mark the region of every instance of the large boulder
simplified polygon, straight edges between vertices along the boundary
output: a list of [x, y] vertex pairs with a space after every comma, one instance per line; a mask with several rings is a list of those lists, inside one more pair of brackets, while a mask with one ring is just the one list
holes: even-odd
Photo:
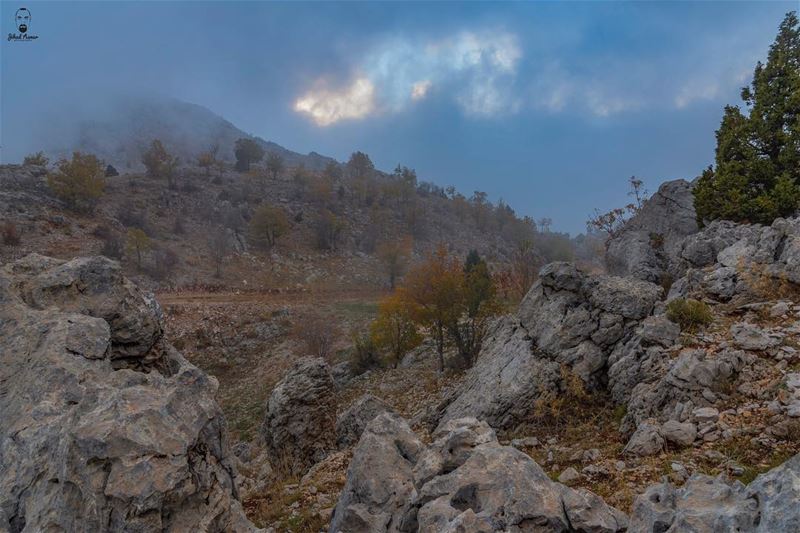
[[558, 262], [547, 265], [540, 270], [540, 278], [525, 297], [516, 315], [499, 320], [485, 340], [477, 361], [462, 384], [448, 394], [438, 406], [429, 413], [427, 421], [434, 427], [450, 420], [468, 416], [480, 418], [496, 428], [508, 428], [520, 422], [530, 413], [532, 403], [544, 393], [560, 394], [565, 388], [562, 372], [562, 366], [581, 378], [589, 389], [602, 388], [606, 386], [609, 357], [618, 345], [628, 341], [639, 324], [652, 312], [662, 293], [661, 288], [649, 282], [605, 276], [593, 276], [584, 273], [571, 264]]
[[554, 481], [528, 456], [512, 447], [501, 446], [488, 425], [473, 418], [451, 420], [433, 434], [433, 443], [426, 448], [416, 437], [401, 418], [391, 414], [381, 414], [369, 424], [357, 447], [348, 472], [346, 484], [336, 508], [330, 528], [331, 533], [420, 532], [436, 531], [441, 532], [546, 531], [613, 532], [626, 530], [627, 517], [588, 491], [571, 489]]
[[336, 402], [335, 387], [329, 367], [322, 358], [305, 357], [297, 360], [273, 390], [267, 404], [265, 421], [262, 427], [262, 433], [273, 467], [286, 474], [302, 475], [312, 466], [326, 457], [336, 446]]
[[218, 382], [187, 362], [161, 335], [160, 313], [154, 300], [123, 277], [118, 264], [100, 257], [62, 261], [34, 255], [0, 268], [0, 494], [0, 531], [247, 531], [253, 529], [241, 510], [234, 481], [235, 473], [227, 443], [225, 423], [215, 397]]
[[609, 273], [620, 276], [628, 276], [647, 281], [658, 283], [668, 274], [674, 276], [680, 273], [679, 257], [683, 240], [687, 236], [698, 232], [692, 192], [692, 184], [680, 179], [663, 183], [655, 194], [647, 200], [637, 214], [628, 221], [622, 229], [607, 242], [606, 265]]
[[346, 410], [337, 418], [336, 427], [337, 445], [341, 448], [345, 448], [356, 444], [368, 423], [380, 414], [387, 412], [395, 412], [392, 408], [382, 400], [370, 394], [365, 394]]
[[692, 476], [683, 487], [677, 488], [667, 482], [652, 486], [635, 500], [629, 529], [630, 533], [643, 533], [693, 531], [701, 532], [734, 531], [745, 533], [763, 533], [800, 531], [800, 509], [797, 504], [800, 499], [800, 455], [797, 455], [782, 465], [760, 475], [746, 487], [739, 482], [730, 483], [722, 479], [699, 474]]

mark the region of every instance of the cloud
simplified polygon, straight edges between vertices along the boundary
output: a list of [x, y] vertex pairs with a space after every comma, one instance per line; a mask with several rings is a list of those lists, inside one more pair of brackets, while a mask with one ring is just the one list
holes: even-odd
[[720, 90], [719, 83], [712, 81], [693, 81], [689, 82], [679, 89], [677, 94], [674, 99], [674, 104], [676, 108], [681, 109], [685, 108], [695, 101], [702, 100], [713, 100], [719, 96]]
[[350, 85], [338, 90], [331, 90], [324, 87], [310, 91], [296, 100], [294, 107], [295, 111], [306, 114], [319, 126], [327, 126], [342, 120], [364, 118], [375, 110], [375, 87], [369, 79], [363, 78], [357, 78]]
[[411, 100], [421, 100], [426, 96], [432, 85], [431, 80], [423, 80], [418, 82], [417, 82], [412, 86], [411, 95]]
[[450, 97], [466, 114], [483, 117], [515, 112], [520, 106], [513, 94], [514, 80], [522, 53], [516, 35], [501, 31], [464, 31], [442, 39], [425, 41], [407, 38], [387, 38], [377, 43], [354, 67], [354, 81], [342, 90], [336, 91], [326, 89], [309, 91], [295, 102], [294, 110], [309, 115], [319, 126], [327, 126], [343, 120], [356, 119], [380, 113], [396, 113], [427, 97], [432, 87], [437, 87], [437, 92]]

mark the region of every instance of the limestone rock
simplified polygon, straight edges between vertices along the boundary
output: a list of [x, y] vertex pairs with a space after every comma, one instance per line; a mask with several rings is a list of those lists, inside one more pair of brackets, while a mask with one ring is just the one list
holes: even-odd
[[477, 361], [462, 384], [446, 397], [426, 418], [433, 428], [446, 421], [467, 416], [477, 417], [497, 428], [507, 428], [517, 423], [529, 413], [533, 401], [545, 392], [561, 394], [565, 386], [561, 374], [562, 365], [581, 378], [590, 389], [604, 386], [609, 356], [618, 345], [628, 341], [640, 322], [650, 315], [662, 292], [660, 287], [643, 281], [585, 274], [569, 263], [560, 262], [547, 265], [541, 269], [539, 281], [533, 286], [521, 304], [517, 316], [506, 317], [498, 321], [485, 341]]
[[692, 192], [692, 184], [684, 180], [676, 180], [663, 183], [652, 197], [646, 201], [638, 213], [628, 221], [622, 230], [607, 242], [606, 261], [608, 273], [620, 276], [628, 276], [647, 281], [658, 283], [668, 274], [675, 276], [681, 274], [679, 256], [684, 237], [698, 232]]
[[785, 463], [759, 476], [746, 487], [739, 482], [729, 483], [722, 479], [699, 474], [692, 475], [683, 487], [677, 488], [667, 483], [651, 486], [635, 500], [629, 529], [632, 533], [664, 531], [735, 531], [743, 533], [766, 533], [800, 530], [800, 508], [796, 505], [800, 498], [800, 455], [796, 455]]
[[425, 448], [400, 417], [389, 413], [379, 415], [367, 427], [357, 447], [347, 475], [347, 481], [335, 511], [330, 531], [354, 533], [435, 531], [439, 532], [554, 531], [612, 532], [625, 530], [627, 517], [588, 491], [574, 490], [552, 481], [530, 457], [511, 447], [500, 445], [488, 425], [473, 418], [451, 420], [434, 433], [434, 443]]
[[228, 447], [224, 419], [214, 398], [218, 382], [189, 363], [161, 337], [160, 315], [156, 303], [121, 275], [119, 265], [101, 257], [62, 261], [33, 255], [0, 269], [0, 492], [0, 531], [249, 531], [253, 529], [241, 510], [234, 481], [236, 474]]
[[629, 440], [623, 451], [625, 453], [642, 457], [655, 455], [661, 452], [664, 448], [665, 441], [660, 431], [660, 427], [654, 422], [646, 421], [640, 424]]
[[780, 337], [772, 335], [759, 326], [746, 322], [740, 322], [731, 326], [731, 333], [736, 344], [743, 349], [761, 351], [777, 346], [781, 343]]
[[693, 423], [689, 422], [682, 423], [674, 420], [669, 420], [662, 425], [660, 432], [662, 436], [669, 442], [684, 447], [692, 445], [697, 436], [697, 428]]
[[392, 408], [382, 400], [370, 394], [365, 394], [357, 400], [357, 401], [338, 417], [336, 424], [337, 444], [339, 448], [343, 448], [355, 445], [358, 441], [368, 423], [377, 416], [385, 412], [394, 412]]
[[329, 452], [335, 449], [336, 437], [336, 399], [334, 383], [327, 363], [320, 358], [305, 357], [296, 361], [281, 381], [275, 386], [268, 401], [262, 433], [273, 466], [287, 474], [302, 475], [312, 466], [326, 457]]

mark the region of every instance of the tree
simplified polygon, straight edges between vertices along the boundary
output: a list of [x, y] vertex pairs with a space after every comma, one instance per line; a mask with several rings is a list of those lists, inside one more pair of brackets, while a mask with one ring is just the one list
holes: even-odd
[[266, 248], [270, 248], [274, 246], [279, 238], [287, 233], [290, 228], [288, 220], [284, 211], [280, 208], [267, 205], [261, 205], [255, 212], [250, 222], [249, 235], [250, 239], [256, 244]]
[[23, 163], [24, 165], [48, 166], [49, 160], [45, 155], [43, 151], [38, 152], [25, 156]]
[[240, 138], [235, 143], [234, 153], [236, 158], [236, 170], [240, 172], [246, 172], [250, 170], [250, 165], [261, 161], [264, 156], [264, 150], [255, 140], [247, 138]]
[[407, 299], [401, 291], [384, 298], [380, 303], [378, 317], [371, 326], [371, 335], [376, 345], [386, 350], [395, 369], [406, 353], [419, 345], [422, 339], [418, 332], [413, 317], [413, 309], [406, 305]]
[[207, 151], [201, 152], [198, 156], [198, 164], [201, 168], [205, 168], [206, 172], [206, 176], [209, 176], [211, 168], [215, 167], [217, 163], [217, 155], [219, 148], [219, 144], [213, 144]]
[[413, 250], [413, 243], [411, 237], [406, 236], [399, 239], [388, 241], [381, 244], [376, 248], [377, 256], [383, 266], [385, 271], [389, 278], [390, 289], [394, 290], [397, 278], [404, 273]]
[[82, 153], [75, 151], [71, 160], [63, 159], [58, 162], [58, 171], [48, 175], [48, 185], [55, 195], [66, 203], [67, 207], [76, 211], [92, 213], [104, 192], [106, 182], [102, 162], [94, 155]]
[[366, 205], [370, 196], [370, 186], [374, 171], [374, 166], [368, 155], [362, 152], [359, 151], [352, 153], [347, 165], [348, 174], [353, 182], [353, 186], [359, 201], [362, 205]]
[[467, 256], [464, 266], [464, 273], [460, 290], [460, 312], [453, 315], [451, 320], [446, 327], [450, 338], [456, 347], [465, 367], [472, 366], [482, 346], [483, 341], [487, 333], [490, 321], [499, 311], [494, 283], [486, 263], [474, 249]]
[[329, 210], [324, 209], [317, 218], [315, 226], [318, 247], [323, 250], [336, 250], [342, 233], [346, 227], [346, 222]]
[[717, 218], [748, 222], [771, 223], [775, 218], [792, 214], [800, 205], [800, 24], [796, 12], [789, 12], [781, 23], [778, 34], [769, 51], [766, 64], [757, 63], [751, 85], [742, 89], [741, 97], [749, 113], [745, 114], [738, 106], [726, 106], [720, 128], [716, 133], [716, 167], [710, 167], [703, 172], [694, 189], [696, 213], [700, 224]]
[[323, 175], [328, 178], [332, 182], [336, 182], [342, 178], [342, 170], [340, 165], [334, 161], [328, 161], [323, 171]]
[[149, 177], [156, 178], [167, 178], [169, 189], [174, 189], [176, 185], [174, 180], [179, 160], [178, 158], [169, 154], [159, 139], [152, 140], [152, 142], [149, 149], [142, 154], [142, 162], [145, 166]]
[[277, 180], [280, 175], [284, 170], [285, 167], [283, 158], [278, 154], [274, 152], [270, 152], [267, 156], [266, 165], [267, 172], [270, 174], [273, 180]]
[[451, 257], [442, 245], [435, 252], [429, 255], [423, 263], [411, 269], [405, 278], [401, 293], [407, 306], [411, 311], [415, 321], [431, 333], [436, 347], [440, 372], [444, 370], [444, 351], [446, 340], [446, 329], [461, 313], [461, 287], [463, 280], [463, 271], [458, 262]]
[[126, 248], [129, 254], [135, 254], [137, 259], [137, 266], [141, 269], [143, 254], [146, 253], [151, 247], [151, 243], [149, 238], [145, 232], [137, 228], [129, 228], [127, 232]]
[[226, 258], [230, 252], [230, 245], [228, 235], [224, 228], [220, 227], [211, 233], [207, 243], [209, 252], [215, 267], [215, 277], [220, 278], [222, 274], [222, 267]]

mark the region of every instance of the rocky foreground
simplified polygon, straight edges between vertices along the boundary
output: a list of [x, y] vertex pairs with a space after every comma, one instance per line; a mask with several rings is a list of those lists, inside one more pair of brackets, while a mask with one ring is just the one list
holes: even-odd
[[[669, 231], [669, 211], [684, 218], [690, 183], [665, 184], [644, 217], [616, 237], [639, 251], [610, 269], [620, 275], [590, 275], [565, 262], [546, 265], [517, 312], [497, 321], [474, 367], [442, 391], [421, 391], [419, 410], [378, 398], [386, 383], [351, 402], [346, 391], [371, 379], [314, 358], [299, 358], [272, 391], [257, 440], [228, 447], [224, 417], [215, 400], [217, 381], [186, 361], [164, 338], [162, 312], [154, 300], [121, 275], [119, 264], [99, 256], [62, 261], [33, 254], [0, 268], [0, 531], [253, 531], [239, 500], [265, 502], [290, 516], [288, 521], [257, 520], [271, 530], [327, 530], [332, 533], [541, 531], [634, 532], [722, 531], [761, 532], [800, 531], [800, 319], [800, 219], [779, 220], [769, 227], [714, 222], [702, 231], [687, 227]], [[618, 412], [595, 423], [568, 442], [539, 430], [540, 410], [565, 409], [575, 395]], [[683, 330], [664, 313], [670, 301], [689, 297], [705, 302], [713, 312], [713, 323], [704, 329]], [[414, 353], [392, 375], [414, 375], [425, 354]], [[610, 478], [633, 492], [627, 504], [608, 491]], [[601, 448], [603, 424], [611, 426], [621, 447]], [[746, 461], [753, 455], [783, 458], [764, 469]], [[668, 476], [658, 483], [658, 463], [667, 457]], [[406, 389], [421, 388], [413, 379], [402, 383]], [[610, 242], [610, 262], [621, 244]], [[327, 487], [317, 481], [341, 476]]]
[[102, 257], [83, 258], [65, 262], [33, 254], [0, 270], [0, 527], [0, 531], [20, 532], [61, 531], [195, 531], [242, 532], [254, 530], [240, 508], [223, 416], [215, 400], [217, 381], [187, 362], [162, 336], [162, 319], [158, 304], [123, 277], [118, 264]]

